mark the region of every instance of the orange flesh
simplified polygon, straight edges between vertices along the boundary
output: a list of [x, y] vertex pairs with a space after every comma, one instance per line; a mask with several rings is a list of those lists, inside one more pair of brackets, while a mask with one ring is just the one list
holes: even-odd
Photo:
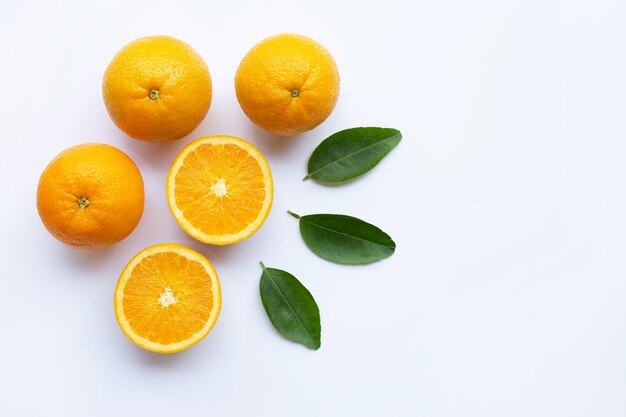
[[[185, 219], [207, 235], [235, 234], [243, 230], [258, 217], [265, 199], [265, 185], [263, 181], [263, 173], [257, 161], [245, 150], [233, 144], [202, 144], [189, 153], [176, 175], [174, 192], [177, 206], [182, 212]], [[225, 185], [227, 194], [220, 196], [220, 183]]]
[[130, 326], [137, 335], [150, 341], [166, 345], [186, 340], [203, 329], [213, 309], [214, 298], [210, 275], [200, 263], [173, 252], [162, 252], [148, 256], [135, 266], [124, 288], [123, 306], [124, 314]]

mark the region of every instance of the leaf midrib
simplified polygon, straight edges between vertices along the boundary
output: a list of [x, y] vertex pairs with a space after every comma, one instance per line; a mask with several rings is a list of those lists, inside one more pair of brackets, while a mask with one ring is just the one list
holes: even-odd
[[302, 320], [283, 293], [278, 285], [277, 285], [270, 272], [264, 265], [263, 267], [264, 271], [266, 272], [272, 283], [277, 290], [281, 297], [285, 302], [293, 313], [309, 338], [313, 345], [313, 346], [317, 346], [317, 343], [310, 333]]
[[332, 164], [337, 163], [342, 160], [351, 157], [372, 147], [390, 140], [395, 138], [399, 135], [397, 133], [393, 135], [382, 140], [378, 141], [358, 150], [335, 160], [329, 162], [320, 167], [308, 174], [309, 177], [311, 177], [321, 170]]
[[306, 216], [300, 218], [301, 221], [305, 221], [308, 223], [320, 228], [345, 236], [358, 240], [370, 243], [374, 245], [379, 246], [384, 248], [393, 249], [393, 246], [389, 246], [385, 245], [366, 239], [362, 238], [352, 235], [339, 231], [323, 226], [305, 219]]

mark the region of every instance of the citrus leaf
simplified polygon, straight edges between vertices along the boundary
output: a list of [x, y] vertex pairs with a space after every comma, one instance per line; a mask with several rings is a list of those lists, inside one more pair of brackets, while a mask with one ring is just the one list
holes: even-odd
[[263, 270], [260, 282], [260, 294], [263, 305], [274, 327], [287, 339], [302, 344], [311, 349], [317, 350], [321, 345], [321, 329], [319, 309], [310, 292], [291, 274], [282, 270], [267, 267], [261, 262]]
[[300, 216], [289, 211], [290, 214], [299, 220], [299, 226], [302, 237], [309, 249], [322, 258], [333, 262], [345, 264], [364, 264], [387, 258], [394, 253], [396, 246], [390, 236], [377, 227], [373, 225], [354, 217], [337, 214], [319, 214]]
[[400, 131], [392, 128], [368, 127], [358, 127], [340, 131], [332, 135], [320, 143], [311, 156], [308, 163], [308, 174], [304, 179], [311, 178], [319, 182], [334, 183], [346, 182], [364, 174], [376, 166], [400, 141], [402, 137]]

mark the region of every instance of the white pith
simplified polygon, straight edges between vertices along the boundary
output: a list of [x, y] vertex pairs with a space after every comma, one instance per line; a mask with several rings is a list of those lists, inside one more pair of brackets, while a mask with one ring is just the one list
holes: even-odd
[[161, 295], [159, 299], [159, 303], [160, 303], [162, 307], [166, 308], [170, 305], [178, 302], [178, 301], [174, 296], [173, 291], [169, 287], [165, 289], [165, 290]]
[[217, 197], [220, 198], [226, 196], [228, 193], [228, 187], [224, 179], [220, 178], [217, 182], [210, 187]]

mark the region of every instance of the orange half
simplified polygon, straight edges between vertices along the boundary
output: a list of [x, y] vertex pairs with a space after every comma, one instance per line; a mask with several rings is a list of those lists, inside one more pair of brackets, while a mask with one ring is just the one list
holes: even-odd
[[176, 158], [167, 176], [166, 193], [169, 207], [174, 217], [183, 229], [191, 236], [203, 242], [218, 245], [232, 244], [248, 238], [259, 229], [267, 217], [271, 208], [273, 197], [273, 184], [269, 165], [259, 150], [245, 140], [230, 136], [208, 136], [194, 141], [185, 147]]
[[221, 308], [221, 290], [217, 273], [209, 261], [202, 255], [186, 247], [175, 244], [158, 244], [145, 249], [133, 257], [121, 274], [115, 291], [114, 304], [118, 324], [129, 339], [144, 349], [161, 353], [174, 353], [185, 349], [197, 343], [208, 334], [216, 322]]

